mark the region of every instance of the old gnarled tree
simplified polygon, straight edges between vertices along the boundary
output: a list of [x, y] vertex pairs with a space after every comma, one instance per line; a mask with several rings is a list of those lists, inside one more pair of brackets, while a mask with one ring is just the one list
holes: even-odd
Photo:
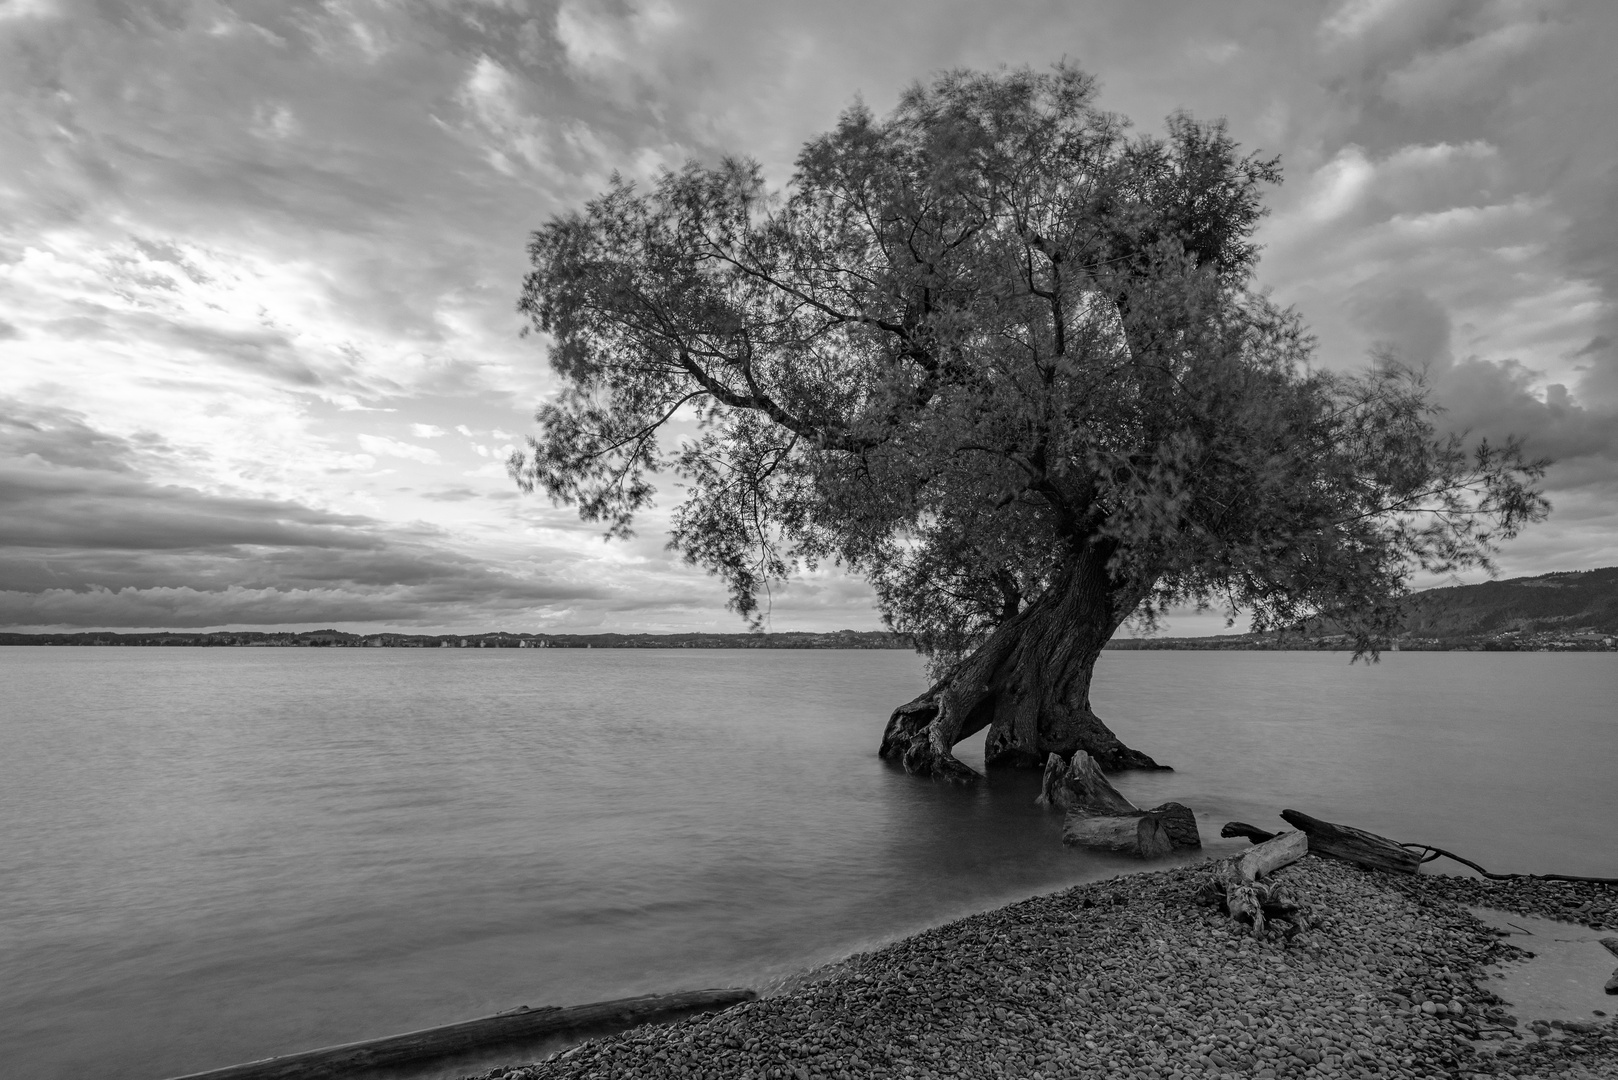
[[[1261, 186], [1279, 180], [1275, 162], [1240, 153], [1222, 125], [1171, 117], [1164, 137], [1131, 136], [1120, 119], [1095, 108], [1093, 80], [1062, 65], [1050, 72], [952, 73], [910, 90], [885, 120], [857, 106], [802, 150], [790, 186], [772, 193], [756, 165], [736, 159], [665, 174], [645, 192], [619, 180], [581, 211], [556, 217], [533, 235], [521, 309], [546, 336], [562, 390], [538, 410], [539, 434], [511, 462], [513, 476], [623, 536], [652, 497], [651, 474], [672, 472], [685, 483], [671, 542], [728, 584], [733, 609], [757, 620], [760, 592], [798, 567], [833, 559], [871, 581], [886, 620], [932, 657], [935, 685], [891, 715], [880, 752], [913, 773], [972, 781], [951, 746], [987, 726], [988, 762], [1032, 766], [1081, 748], [1110, 770], [1156, 764], [1118, 739], [1090, 708], [1089, 685], [1100, 650], [1124, 621], [1198, 601], [1250, 611], [1261, 629], [1319, 616], [1350, 630], [1367, 650], [1393, 629], [1411, 570], [1485, 565], [1494, 542], [1546, 510], [1532, 483], [1541, 471], [1517, 450], [1438, 436], [1421, 380], [1385, 361], [1356, 376], [1310, 370], [1308, 334], [1251, 288]], [[659, 440], [675, 419], [696, 421], [695, 435]]]

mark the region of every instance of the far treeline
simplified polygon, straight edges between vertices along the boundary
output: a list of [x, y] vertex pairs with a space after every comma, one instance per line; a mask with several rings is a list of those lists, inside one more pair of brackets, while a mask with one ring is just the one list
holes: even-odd
[[44, 634], [0, 633], [0, 645], [137, 646], [258, 647], [514, 648], [599, 648], [638, 649], [691, 648], [714, 649], [913, 649], [914, 643], [906, 634], [845, 630], [835, 632], [634, 634], [517, 634], [505, 632], [437, 635], [393, 633], [357, 634], [331, 629], [289, 632], [242, 631], [117, 633], [108, 631]]
[[[1408, 651], [1618, 651], [1618, 566], [1430, 590], [1410, 597], [1403, 631], [1394, 640], [1394, 648]], [[516, 634], [504, 632], [464, 635], [356, 634], [329, 629], [294, 632], [251, 631], [123, 633], [103, 631], [51, 634], [0, 633], [0, 645], [72, 645], [475, 648], [913, 649], [913, 638], [901, 633], [843, 630], [837, 632], [634, 634]], [[1125, 650], [1354, 650], [1350, 635], [1329, 628], [1194, 638], [1114, 639], [1107, 648]]]

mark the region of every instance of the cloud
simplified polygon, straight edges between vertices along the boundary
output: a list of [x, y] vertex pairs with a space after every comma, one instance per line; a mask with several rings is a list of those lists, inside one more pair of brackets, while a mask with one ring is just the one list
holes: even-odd
[[395, 457], [425, 464], [434, 464], [441, 460], [437, 451], [427, 447], [423, 447], [382, 436], [360, 434], [355, 437], [365, 452], [376, 455]]
[[40, 626], [186, 626], [380, 620], [419, 625], [471, 620], [479, 612], [536, 618], [551, 610], [610, 599], [611, 590], [565, 571], [516, 564], [496, 565], [456, 550], [442, 531], [423, 525], [401, 528], [368, 516], [335, 512], [292, 501], [221, 495], [152, 481], [143, 471], [166, 460], [174, 450], [157, 437], [126, 438], [99, 431], [71, 412], [12, 404], [0, 411], [0, 624]]
[[432, 501], [445, 502], [460, 502], [481, 497], [482, 493], [468, 487], [457, 487], [435, 491], [423, 492], [421, 497]]
[[[636, 545], [605, 547], [566, 509], [513, 495], [496, 453], [553, 388], [541, 341], [516, 337], [527, 232], [596, 193], [613, 168], [641, 181], [684, 161], [747, 153], [784, 183], [800, 146], [858, 96], [884, 112], [908, 82], [954, 66], [1047, 65], [1064, 52], [1102, 78], [1102, 101], [1150, 131], [1174, 107], [1227, 117], [1244, 143], [1282, 156], [1290, 181], [1271, 195], [1259, 278], [1302, 312], [1320, 339], [1320, 364], [1354, 367], [1379, 340], [1426, 362], [1455, 424], [1523, 432], [1560, 455], [1554, 527], [1524, 537], [1524, 559], [1595, 558], [1615, 494], [1599, 478], [1612, 459], [1603, 431], [1618, 404], [1618, 82], [1609, 74], [1618, 7], [1607, 0], [1245, 0], [1224, 4], [1052, 5], [1041, 0], [791, 4], [781, 0], [581, 0], [411, 4], [164, 4], [162, 18], [134, 19], [94, 0], [12, 0], [0, 7], [0, 380], [10, 412], [6, 496], [40, 520], [3, 526], [35, 546], [0, 549], [11, 591], [44, 597], [52, 589], [153, 611], [242, 612], [263, 589], [316, 602], [415, 603], [417, 613], [462, 611], [455, 590], [499, 607], [506, 587], [602, 590], [531, 617], [730, 625], [718, 586], [663, 552], [655, 516]], [[871, 626], [869, 598], [854, 582], [844, 592], [819, 584], [795, 617]], [[422, 445], [453, 430], [491, 452], [467, 478], [464, 448]]]
[[30, 18], [44, 18], [58, 14], [55, 4], [48, 0], [0, 0], [0, 22], [8, 20]]

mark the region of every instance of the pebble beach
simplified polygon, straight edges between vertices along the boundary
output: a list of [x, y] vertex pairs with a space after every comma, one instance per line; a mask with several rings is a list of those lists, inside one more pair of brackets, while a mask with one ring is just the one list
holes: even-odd
[[1494, 882], [1432, 874], [1401, 878], [1311, 856], [1277, 873], [1304, 904], [1308, 928], [1290, 939], [1258, 940], [1197, 897], [1210, 872], [1207, 864], [1129, 875], [1029, 899], [941, 926], [816, 971], [790, 991], [664, 1027], [644, 1027], [582, 1044], [543, 1062], [513, 1065], [482, 1074], [480, 1080], [659, 1077], [791, 1080], [867, 1077], [1130, 1077], [1153, 1080], [1199, 1077], [1516, 1077], [1618, 1078], [1618, 1007], [1578, 1019], [1517, 1016], [1489, 990], [1488, 966], [1521, 960], [1526, 954], [1468, 913], [1466, 906], [1484, 906], [1600, 927], [1618, 925], [1618, 887], [1536, 881]]

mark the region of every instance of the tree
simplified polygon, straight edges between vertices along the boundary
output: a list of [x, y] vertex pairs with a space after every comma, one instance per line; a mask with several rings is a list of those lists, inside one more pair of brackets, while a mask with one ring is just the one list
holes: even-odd
[[[1388, 359], [1355, 376], [1310, 370], [1311, 340], [1298, 319], [1251, 288], [1261, 186], [1280, 180], [1276, 161], [1241, 153], [1223, 125], [1173, 115], [1163, 137], [1131, 136], [1123, 120], [1096, 108], [1094, 80], [1065, 64], [1049, 72], [951, 73], [909, 90], [885, 120], [857, 104], [802, 150], [789, 188], [770, 192], [757, 164], [737, 159], [665, 173], [645, 194], [615, 176], [604, 195], [534, 232], [520, 309], [550, 340], [550, 361], [564, 388], [535, 414], [540, 434], [510, 460], [514, 477], [624, 537], [653, 496], [652, 474], [672, 471], [685, 485], [670, 544], [727, 583], [732, 608], [757, 623], [760, 593], [798, 568], [831, 559], [870, 580], [886, 620], [932, 658], [935, 684], [891, 715], [880, 752], [912, 772], [968, 782], [978, 776], [950, 753], [953, 744], [988, 725], [988, 763], [1032, 766], [1082, 748], [1110, 769], [1157, 766], [1122, 743], [1090, 709], [1089, 682], [1102, 646], [1131, 615], [1149, 622], [1171, 604], [1200, 603], [1249, 610], [1261, 630], [1321, 617], [1349, 629], [1364, 654], [1393, 632], [1411, 573], [1485, 566], [1496, 543], [1548, 510], [1520, 449], [1439, 436], [1423, 382]], [[697, 432], [665, 446], [669, 425], [684, 420]]]

